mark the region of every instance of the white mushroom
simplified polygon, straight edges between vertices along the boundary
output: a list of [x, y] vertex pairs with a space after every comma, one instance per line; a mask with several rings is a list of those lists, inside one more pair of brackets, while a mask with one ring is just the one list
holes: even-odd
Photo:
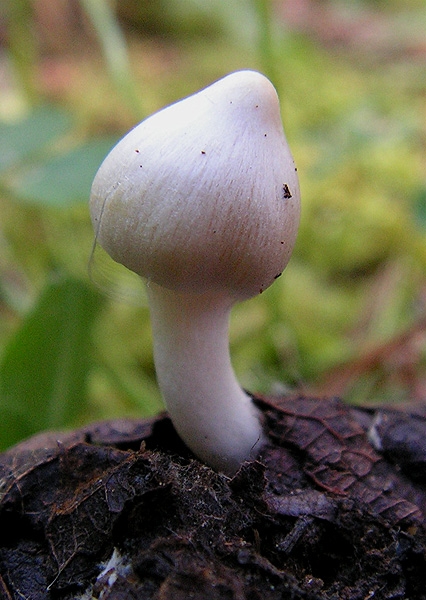
[[263, 292], [282, 272], [288, 262], [296, 239], [300, 210], [297, 172], [283, 132], [277, 94], [270, 81], [256, 71], [240, 71], [229, 75], [203, 90], [154, 114], [128, 133], [106, 157], [93, 182], [90, 203], [92, 220], [99, 243], [113, 258], [146, 279], [152, 320], [155, 364], [159, 386], [175, 428], [188, 447], [201, 459], [217, 470], [232, 475], [244, 461], [256, 455], [264, 440], [259, 412], [237, 382], [230, 360], [228, 336], [229, 313], [233, 304]]

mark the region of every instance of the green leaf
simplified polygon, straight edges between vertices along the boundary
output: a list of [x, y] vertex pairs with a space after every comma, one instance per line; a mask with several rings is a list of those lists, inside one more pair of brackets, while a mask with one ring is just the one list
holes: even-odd
[[51, 106], [43, 106], [34, 110], [28, 117], [13, 123], [0, 123], [0, 172], [27, 159], [32, 160], [45, 148], [70, 131], [72, 120], [70, 115], [64, 111]]
[[62, 207], [79, 202], [87, 202], [89, 197], [91, 185], [95, 174], [101, 162], [116, 140], [109, 138], [92, 140], [70, 150], [51, 156], [40, 162], [18, 170], [6, 180], [6, 187], [15, 197], [28, 203], [52, 206]]
[[418, 192], [417, 196], [415, 199], [415, 203], [414, 207], [415, 217], [417, 221], [420, 226], [426, 229], [426, 187], [422, 187]]
[[100, 305], [100, 296], [83, 282], [73, 278], [63, 278], [47, 285], [33, 310], [7, 345], [0, 364], [0, 447], [4, 448], [17, 441], [38, 431], [49, 428], [59, 428], [76, 422], [83, 412], [87, 402], [86, 385], [90, 364], [90, 331]]

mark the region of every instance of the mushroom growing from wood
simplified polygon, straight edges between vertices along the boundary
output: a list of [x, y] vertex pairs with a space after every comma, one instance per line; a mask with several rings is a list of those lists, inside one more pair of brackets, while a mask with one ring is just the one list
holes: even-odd
[[259, 73], [247, 70], [232, 73], [201, 91], [154, 114], [132, 130], [113, 148], [100, 167], [93, 182], [90, 201], [91, 217], [98, 241], [113, 259], [146, 279], [153, 331], [154, 357], [158, 383], [176, 431], [196, 456], [215, 469], [231, 476], [245, 460], [256, 456], [264, 441], [259, 411], [238, 383], [230, 361], [228, 334], [229, 316], [233, 304], [261, 293], [281, 274], [289, 259], [296, 239], [300, 209], [298, 177], [282, 127], [278, 97], [271, 82]]

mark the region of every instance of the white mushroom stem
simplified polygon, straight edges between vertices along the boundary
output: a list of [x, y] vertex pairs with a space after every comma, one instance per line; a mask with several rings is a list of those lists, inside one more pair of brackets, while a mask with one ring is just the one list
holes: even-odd
[[243, 462], [256, 455], [263, 441], [259, 412], [237, 382], [230, 360], [228, 337], [229, 316], [232, 304], [227, 296], [218, 297], [217, 293], [196, 294], [169, 290], [153, 283], [148, 283], [148, 292], [153, 332], [154, 354], [158, 382], [166, 405], [177, 432], [195, 454], [212, 467], [229, 475], [233, 475]]

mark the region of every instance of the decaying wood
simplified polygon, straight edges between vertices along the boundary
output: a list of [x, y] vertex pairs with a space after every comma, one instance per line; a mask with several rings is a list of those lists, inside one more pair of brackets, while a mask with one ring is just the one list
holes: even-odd
[[191, 598], [207, 600], [350, 599], [426, 599], [426, 411], [419, 406], [416, 411], [352, 408], [335, 399], [299, 398], [255, 399], [262, 411], [270, 442], [257, 460], [245, 464], [232, 480], [214, 472], [194, 458], [179, 440], [166, 414], [146, 421], [115, 421], [97, 424], [71, 432], [41, 434], [0, 455], [0, 599], [67, 600], [78, 598], [181, 600]]

